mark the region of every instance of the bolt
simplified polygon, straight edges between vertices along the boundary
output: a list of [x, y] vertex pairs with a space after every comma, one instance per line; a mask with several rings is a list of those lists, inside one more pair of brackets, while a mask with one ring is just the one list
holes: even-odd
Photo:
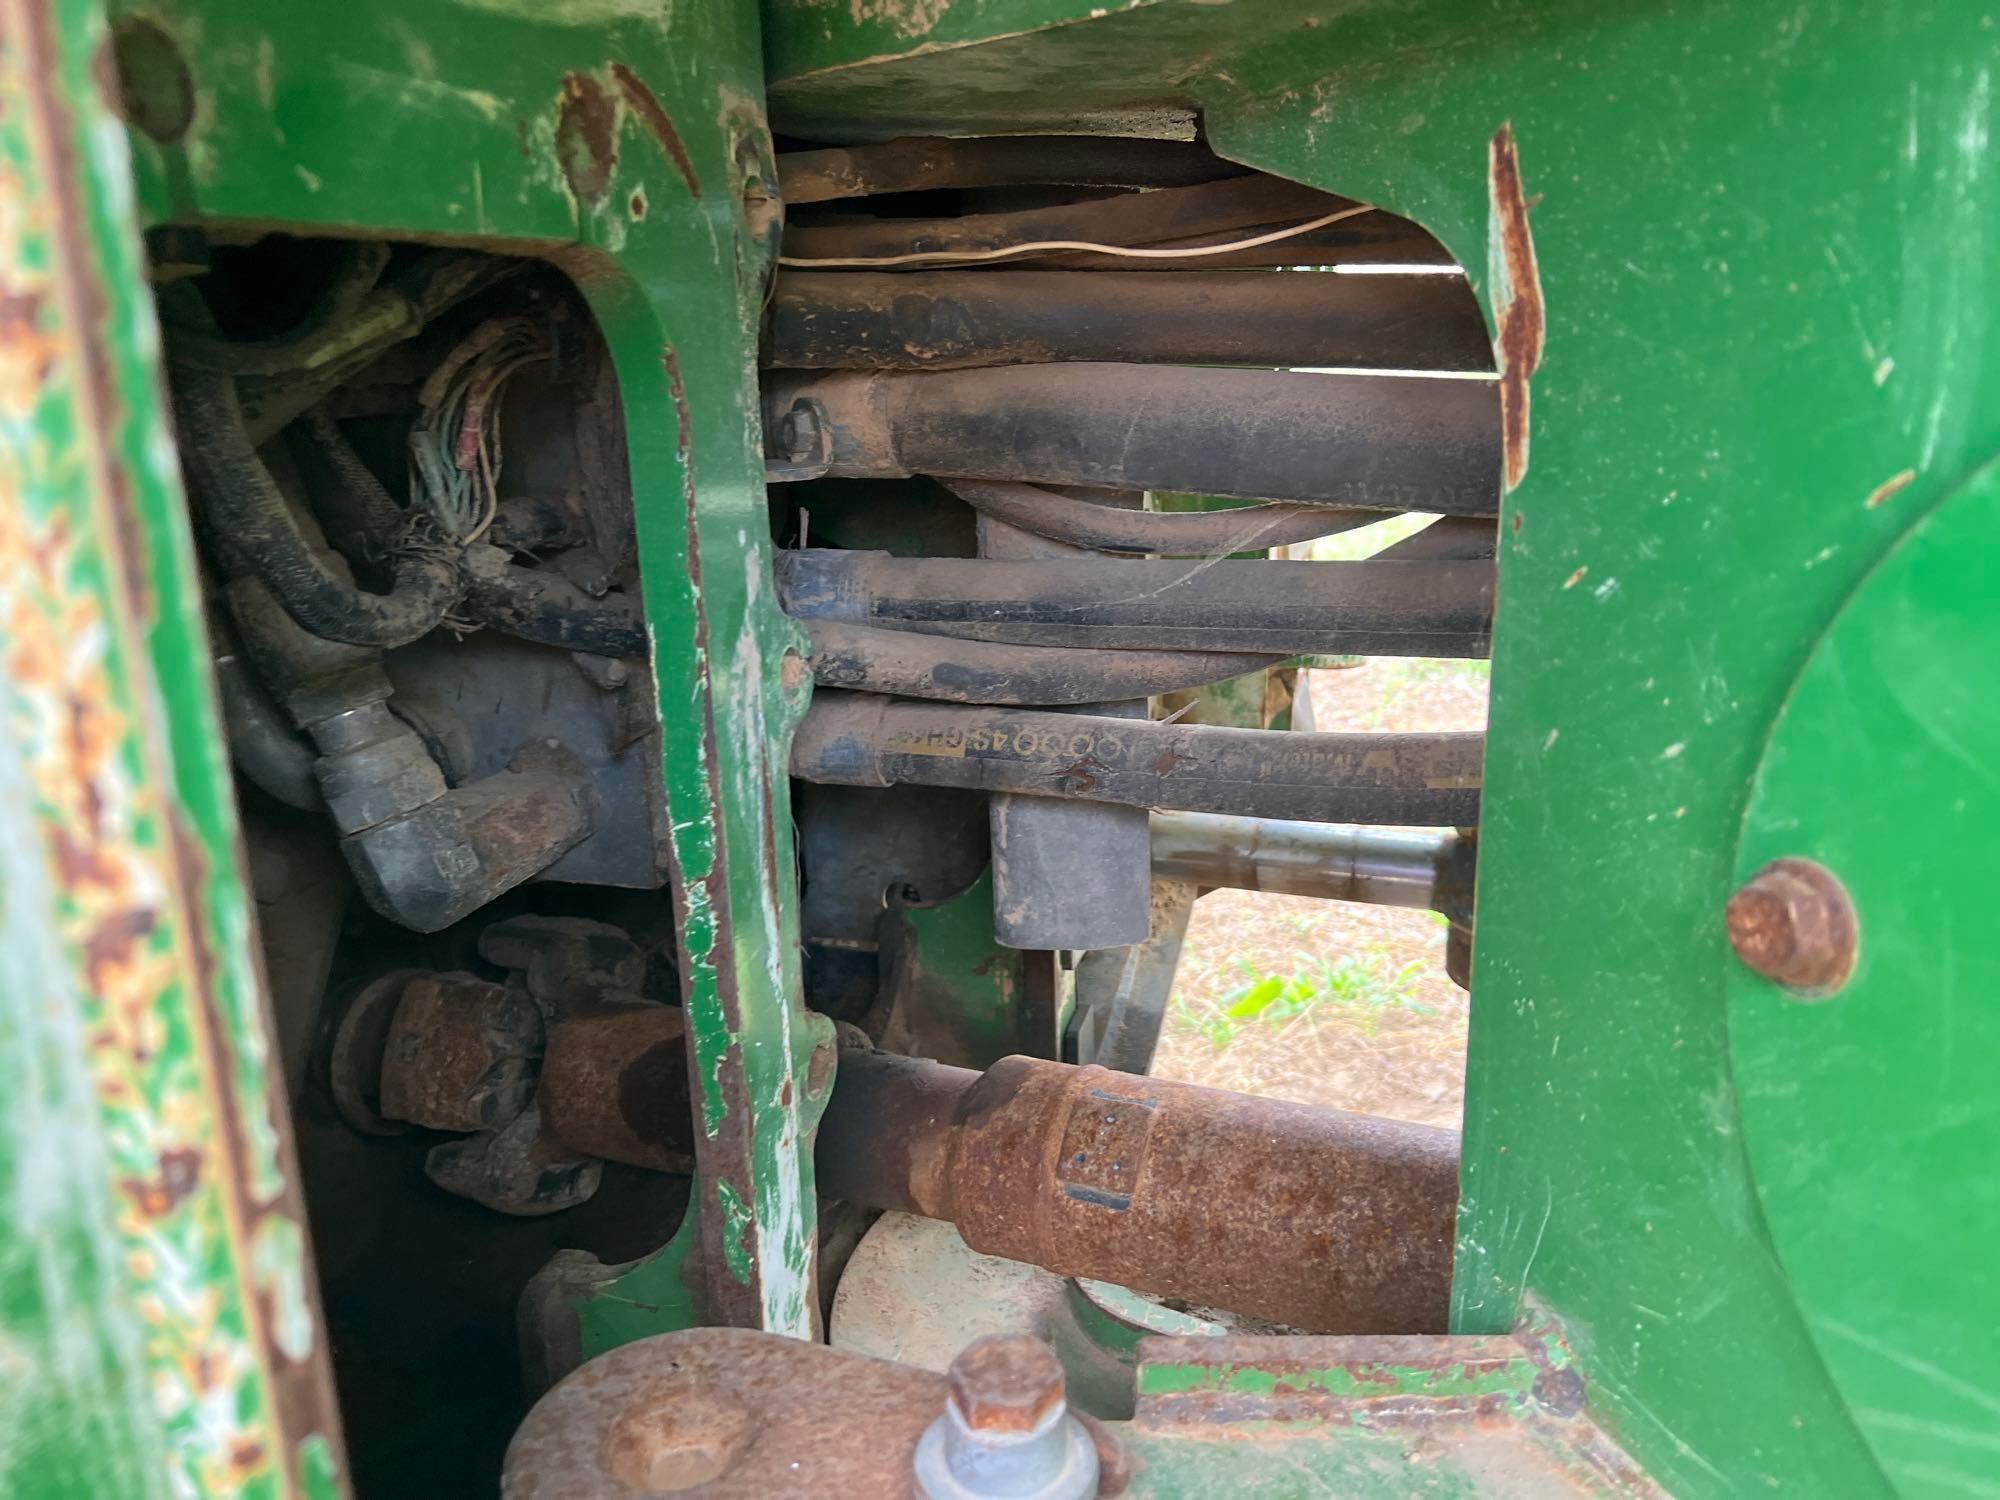
[[1086, 1429], [1066, 1408], [1064, 1370], [1047, 1344], [1033, 1336], [997, 1334], [974, 1341], [950, 1365], [945, 1413], [922, 1435], [914, 1458], [918, 1489], [931, 1500], [1086, 1500], [1098, 1492], [1099, 1461], [1095, 1443]]
[[1747, 967], [1793, 991], [1799, 998], [1823, 998], [1838, 992], [1852, 973], [1858, 945], [1858, 924], [1852, 902], [1836, 875], [1809, 859], [1783, 858], [1764, 866], [1731, 897], [1726, 908], [1726, 927], [1732, 948]]
[[794, 464], [804, 464], [814, 461], [819, 457], [823, 432], [818, 407], [810, 400], [801, 400], [793, 405], [782, 420], [779, 434], [781, 451], [787, 461]]
[[984, 1432], [1026, 1432], [1036, 1427], [1053, 1407], [1064, 1405], [1065, 1381], [1063, 1368], [1045, 1342], [1027, 1335], [992, 1335], [975, 1341], [954, 1360], [948, 1372], [950, 1395], [969, 1429]]

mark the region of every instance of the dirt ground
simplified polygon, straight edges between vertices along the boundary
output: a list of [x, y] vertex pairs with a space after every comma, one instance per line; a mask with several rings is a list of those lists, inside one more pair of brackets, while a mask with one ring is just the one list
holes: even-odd
[[[1251, 892], [1214, 891], [1197, 904], [1154, 1069], [1159, 1076], [1457, 1128], [1462, 1118], [1467, 998], [1443, 973], [1443, 920], [1429, 913]], [[1487, 680], [1484, 663], [1375, 659], [1356, 667], [1307, 673], [1317, 728], [1326, 731], [1477, 730], [1485, 727]]]

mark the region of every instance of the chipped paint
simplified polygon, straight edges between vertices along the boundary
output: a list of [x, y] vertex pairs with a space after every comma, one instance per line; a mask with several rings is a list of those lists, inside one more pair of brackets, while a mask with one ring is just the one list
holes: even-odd
[[554, 141], [557, 158], [568, 187], [581, 208], [594, 208], [603, 202], [617, 164], [617, 107], [602, 85], [590, 74], [573, 72], [564, 76], [558, 106]]
[[717, 1198], [721, 1209], [723, 1254], [728, 1273], [745, 1286], [750, 1285], [756, 1225], [756, 1218], [749, 1205], [727, 1181], [717, 1183]]
[[1885, 504], [1916, 479], [1916, 471], [1912, 468], [1905, 468], [1884, 481], [1873, 489], [1865, 501], [1865, 508], [1872, 510]]
[[873, 24], [887, 26], [896, 36], [913, 39], [929, 34], [949, 12], [952, 0], [849, 0], [848, 8], [850, 20], [857, 27]]

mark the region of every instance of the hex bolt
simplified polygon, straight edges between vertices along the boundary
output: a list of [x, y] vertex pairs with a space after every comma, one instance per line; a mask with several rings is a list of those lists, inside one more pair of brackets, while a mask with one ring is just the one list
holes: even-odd
[[974, 1341], [950, 1365], [945, 1412], [921, 1435], [914, 1460], [918, 1491], [930, 1500], [1086, 1500], [1098, 1494], [1099, 1458], [1091, 1435], [1066, 1406], [1063, 1368], [1046, 1342], [1028, 1335], [995, 1334]]
[[823, 435], [820, 409], [815, 401], [801, 399], [795, 403], [782, 418], [779, 435], [781, 452], [786, 461], [793, 464], [808, 464], [820, 458]]
[[1823, 866], [1807, 859], [1781, 858], [1763, 867], [1730, 898], [1725, 913], [1729, 942], [1740, 960], [1751, 970], [1777, 982], [1799, 999], [1823, 999], [1836, 993], [1852, 974], [1858, 947], [1858, 923], [1853, 904], [1839, 879]]

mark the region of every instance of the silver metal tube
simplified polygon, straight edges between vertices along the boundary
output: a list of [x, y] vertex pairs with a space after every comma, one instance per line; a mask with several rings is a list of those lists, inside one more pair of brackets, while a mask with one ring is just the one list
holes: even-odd
[[1204, 886], [1263, 891], [1420, 909], [1436, 909], [1438, 870], [1458, 847], [1459, 836], [1453, 832], [1269, 819], [1189, 812], [1153, 812], [1151, 822], [1154, 878], [1187, 881]]

